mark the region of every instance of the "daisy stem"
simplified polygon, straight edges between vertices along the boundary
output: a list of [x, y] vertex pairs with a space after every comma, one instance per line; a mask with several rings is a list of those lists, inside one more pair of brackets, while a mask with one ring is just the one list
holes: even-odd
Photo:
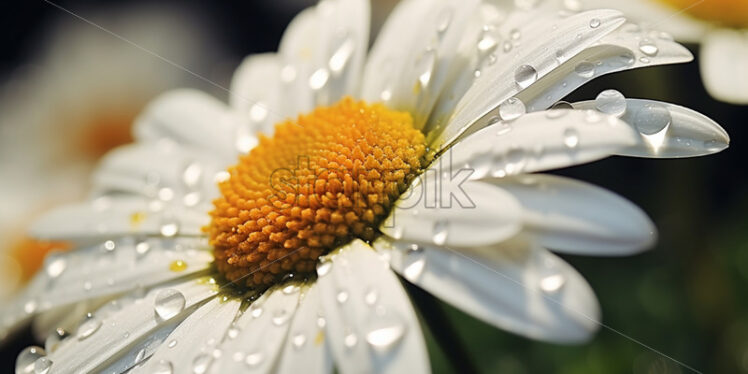
[[404, 285], [412, 300], [435, 339], [438, 345], [448, 358], [452, 368], [458, 372], [465, 374], [476, 373], [478, 372], [474, 365], [457, 332], [439, 301], [429, 293], [405, 280]]

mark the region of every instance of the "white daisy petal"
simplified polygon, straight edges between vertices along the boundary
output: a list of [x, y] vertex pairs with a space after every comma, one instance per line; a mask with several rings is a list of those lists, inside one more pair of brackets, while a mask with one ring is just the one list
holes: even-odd
[[363, 370], [376, 373], [426, 373], [430, 371], [428, 358], [425, 345], [418, 321], [406, 293], [395, 276], [371, 248], [360, 240], [355, 240], [333, 256], [329, 263], [324, 263], [318, 267], [320, 289], [328, 340], [338, 369], [344, 373], [354, 373]]
[[558, 55], [558, 59], [563, 62], [547, 75], [526, 89], [518, 93], [517, 97], [523, 101], [528, 111], [542, 110], [550, 107], [556, 102], [588, 82], [600, 76], [625, 70], [658, 65], [679, 63], [691, 61], [694, 57], [685, 47], [669, 39], [669, 36], [657, 31], [649, 31], [632, 24], [626, 24], [600, 40], [599, 44], [589, 47], [575, 56]]
[[[529, 35], [523, 38], [521, 46], [513, 50], [513, 60], [490, 65], [483, 69], [481, 76], [465, 94], [457, 105], [441, 137], [440, 143], [449, 144], [475, 122], [488, 114], [502, 103], [549, 73], [558, 67], [557, 50], [565, 56], [574, 56], [620, 26], [625, 21], [619, 12], [610, 10], [596, 10], [573, 15], [565, 18], [559, 18], [556, 23], [543, 20], [532, 24], [526, 31]], [[547, 38], [549, 34], [558, 36], [553, 38]], [[590, 27], [593, 20], [596, 26]]]
[[592, 290], [583, 278], [570, 266], [556, 256], [541, 248], [519, 244], [504, 244], [486, 249], [484, 258], [466, 251], [454, 250], [444, 247], [414, 245], [403, 242], [388, 242], [385, 237], [376, 241], [374, 245], [385, 257], [389, 257], [392, 268], [409, 281], [445, 301], [475, 317], [500, 328], [531, 338], [560, 343], [578, 343], [590, 338], [599, 326], [599, 306]]
[[319, 105], [327, 105], [335, 102], [345, 95], [355, 94], [359, 90], [361, 72], [368, 44], [369, 22], [370, 8], [367, 0], [324, 0], [315, 7], [301, 12], [288, 26], [283, 36], [279, 50], [283, 63], [280, 72], [282, 85], [281, 90], [284, 105], [283, 114], [292, 117], [308, 111]]
[[292, 321], [281, 358], [276, 373], [282, 373], [295, 374], [300, 372], [321, 373], [331, 373], [333, 369], [332, 355], [324, 333], [324, 326], [326, 322], [322, 313], [321, 297], [318, 285], [313, 284], [303, 291], [302, 299]]
[[125, 192], [155, 199], [160, 197], [183, 204], [187, 207], [194, 207], [200, 204], [210, 205], [211, 201], [219, 195], [216, 181], [225, 173], [225, 166], [209, 152], [188, 147], [165, 147], [155, 144], [136, 143], [116, 149], [105, 156], [93, 177], [94, 195], [115, 192]]
[[[715, 122], [702, 114], [687, 108], [669, 103], [640, 99], [626, 99], [625, 112], [620, 118], [634, 130], [638, 142], [616, 152], [616, 154], [635, 157], [674, 158], [701, 156], [720, 152], [728, 147], [730, 139], [726, 131]], [[597, 105], [595, 101], [586, 101], [572, 104], [575, 108], [584, 109], [594, 109]]]
[[151, 102], [136, 120], [134, 126], [134, 134], [138, 140], [148, 142], [171, 142], [184, 145], [189, 145], [211, 151], [220, 159], [227, 163], [235, 162], [237, 154], [234, 137], [238, 121], [236, 115], [228, 110], [228, 106], [216, 99], [198, 90], [186, 89], [178, 89], [163, 94]]
[[131, 237], [118, 240], [111, 240], [100, 244], [49, 256], [45, 262], [44, 271], [37, 274], [28, 292], [0, 311], [0, 320], [3, 324], [2, 330], [11, 328], [32, 314], [86, 300], [115, 295], [204, 271], [212, 265], [213, 255], [204, 249], [206, 244], [194, 239], [165, 240], [154, 238], [137, 241]]
[[273, 133], [273, 125], [283, 119], [280, 110], [280, 59], [276, 53], [255, 54], [246, 57], [234, 74], [231, 82], [230, 103], [231, 107], [240, 114], [245, 121], [238, 126], [239, 136], [250, 135], [259, 132], [270, 135]]
[[223, 300], [219, 298], [214, 298], [197, 310], [181, 323], [165, 340], [149, 360], [142, 366], [132, 371], [132, 373], [199, 373], [202, 368], [207, 368], [214, 359], [217, 345], [221, 342], [239, 310], [241, 302], [233, 299]]
[[748, 105], [748, 54], [748, 32], [744, 30], [731, 30], [727, 28], [708, 32], [702, 42], [701, 53], [702, 61], [701, 66], [701, 73], [705, 86], [711, 95], [722, 101], [740, 105]]
[[199, 236], [203, 234], [201, 228], [209, 223], [210, 217], [204, 212], [185, 207], [183, 204], [167, 204], [160, 200], [153, 200], [131, 196], [104, 196], [88, 202], [68, 205], [50, 211], [34, 222], [29, 231], [32, 237], [47, 240], [104, 240], [124, 236], [141, 235], [171, 237], [178, 236]]
[[[374, 45], [365, 69], [362, 97], [370, 102], [383, 101], [394, 109], [408, 111], [414, 118], [414, 126], [419, 129], [424, 125], [447, 80], [465, 29], [476, 13], [479, 2], [474, 0], [467, 1], [449, 0], [436, 1], [410, 0], [398, 4], [384, 26]], [[427, 28], [423, 25], [434, 25]]]
[[524, 115], [511, 122], [499, 122], [484, 128], [458, 141], [447, 153], [451, 154], [453, 168], [466, 168], [474, 171], [470, 178], [503, 177], [509, 175], [541, 171], [571, 166], [597, 160], [614, 154], [627, 147], [637, 144], [638, 136], [626, 123], [614, 117], [594, 111], [556, 109]]
[[211, 373], [247, 373], [251, 372], [266, 373], [272, 372], [282, 348], [288, 333], [290, 322], [293, 317], [299, 302], [299, 292], [297, 287], [294, 292], [285, 292], [280, 289], [273, 289], [269, 290], [257, 300], [237, 319], [232, 328], [239, 331], [235, 334], [230, 333], [220, 347], [222, 354], [211, 367]]
[[655, 226], [641, 209], [616, 194], [589, 184], [557, 176], [535, 174], [491, 180], [495, 184], [512, 195], [520, 202], [522, 209], [523, 230], [534, 236], [542, 246], [562, 252], [584, 255], [629, 255], [651, 247], [657, 238]]
[[[49, 354], [48, 358], [53, 362], [49, 373], [90, 372], [101, 370], [108, 366], [121, 355], [129, 356], [131, 345], [152, 341], [152, 334], [162, 327], [178, 323], [195, 310], [205, 300], [215, 295], [216, 291], [210, 287], [195, 280], [167, 285], [151, 290], [141, 299], [123, 300], [124, 305], [114, 306], [105, 306], [105, 308], [121, 308], [103, 312], [104, 316], [97, 315], [102, 311], [93, 312], [91, 316], [82, 322], [74, 336], [62, 342], [57, 350]], [[136, 359], [130, 361], [129, 366], [133, 366], [144, 359], [154, 351], [160, 341], [155, 344], [145, 344], [149, 349], [141, 354], [136, 353]]]
[[440, 161], [436, 163], [444, 173], [434, 173], [432, 169], [422, 175], [398, 201], [388, 217], [379, 228], [382, 232], [393, 238], [441, 245], [468, 246], [483, 245], [500, 242], [517, 234], [521, 229], [521, 208], [516, 199], [503, 191], [484, 183], [466, 180], [471, 176], [472, 170], [468, 169], [450, 170], [448, 165], [442, 169]]

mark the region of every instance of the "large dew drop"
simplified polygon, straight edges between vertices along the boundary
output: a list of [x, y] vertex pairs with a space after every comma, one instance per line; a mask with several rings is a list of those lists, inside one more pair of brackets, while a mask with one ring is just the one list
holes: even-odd
[[522, 65], [515, 70], [515, 81], [518, 86], [523, 89], [529, 86], [535, 82], [538, 78], [538, 74], [536, 69], [530, 65]]
[[618, 91], [613, 89], [609, 89], [601, 92], [595, 99], [595, 108], [600, 112], [619, 117], [625, 113], [627, 105], [625, 97]]
[[167, 320], [177, 315], [184, 309], [186, 302], [185, 296], [180, 291], [173, 289], [163, 289], [157, 294], [154, 303], [154, 309], [157, 316], [163, 320]]
[[29, 374], [34, 372], [34, 367], [37, 360], [46, 356], [45, 350], [40, 347], [36, 346], [30, 346], [21, 351], [17, 357], [15, 368], [16, 374]]

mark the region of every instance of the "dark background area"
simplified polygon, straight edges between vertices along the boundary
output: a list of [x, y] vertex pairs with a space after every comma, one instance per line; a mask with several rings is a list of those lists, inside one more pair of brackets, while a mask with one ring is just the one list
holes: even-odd
[[[692, 108], [713, 118], [727, 130], [732, 139], [731, 148], [719, 154], [702, 158], [675, 160], [655, 160], [618, 157], [558, 172], [605, 187], [631, 200], [647, 212], [659, 228], [660, 240], [655, 249], [640, 255], [624, 258], [599, 258], [564, 256], [592, 285], [600, 301], [605, 325], [590, 343], [577, 346], [559, 346], [527, 340], [496, 329], [471, 318], [451, 307], [441, 304], [459, 336], [456, 344], [463, 346], [474, 365], [482, 372], [527, 373], [685, 373], [689, 370], [643, 346], [647, 345], [702, 372], [748, 372], [748, 178], [745, 171], [748, 106], [735, 106], [715, 101], [707, 95], [700, 80], [697, 61], [683, 65], [648, 68], [602, 77], [571, 95], [568, 101], [592, 99], [605, 88], [616, 88], [628, 97], [659, 99]], [[175, 6], [192, 8], [209, 22], [229, 60], [214, 61], [215, 67], [234, 66], [247, 54], [274, 50], [286, 25], [303, 2], [239, 1], [204, 2], [192, 1], [170, 1]], [[57, 19], [71, 16], [43, 1], [14, 1], [3, 3], [0, 13], [1, 42], [0, 77], [3, 81], [17, 68], [29, 62], [34, 46]], [[32, 343], [27, 336], [0, 349], [0, 372], [12, 372], [17, 351]], [[102, 6], [122, 6], [102, 1], [60, 1], [56, 3], [84, 17], [89, 10]], [[463, 363], [448, 363], [439, 349], [431, 351], [435, 371], [449, 372]], [[226, 86], [230, 78], [230, 68], [198, 72]], [[194, 78], [194, 85], [222, 99], [226, 99], [226, 92]], [[689, 46], [696, 56], [698, 62], [698, 47]], [[178, 62], [189, 68], [190, 61]], [[123, 43], [113, 37], [111, 43]]]

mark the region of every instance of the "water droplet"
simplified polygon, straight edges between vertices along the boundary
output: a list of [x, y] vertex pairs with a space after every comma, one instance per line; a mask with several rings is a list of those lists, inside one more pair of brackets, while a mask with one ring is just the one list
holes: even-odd
[[648, 64], [652, 61], [649, 58], [645, 57], [641, 57], [640, 56], [639, 61], [644, 64]]
[[79, 325], [76, 334], [79, 340], [83, 340], [89, 337], [95, 333], [101, 327], [102, 323], [100, 319], [95, 316], [91, 313], [88, 313], [81, 323]]
[[437, 245], [444, 245], [447, 240], [449, 232], [449, 225], [448, 221], [444, 220], [439, 220], [434, 223], [432, 230], [432, 241]]
[[264, 359], [264, 355], [260, 352], [255, 352], [257, 353], [252, 353], [247, 355], [245, 361], [246, 364], [250, 367], [256, 367], [262, 363]]
[[400, 225], [397, 225], [393, 223], [394, 227], [392, 227], [391, 233], [391, 237], [395, 239], [400, 239], [403, 237], [404, 233], [404, 226]]
[[339, 304], [343, 304], [348, 300], [349, 296], [348, 292], [344, 290], [341, 290], [337, 293], [336, 298], [336, 299]]
[[36, 301], [32, 299], [33, 300], [28, 300], [24, 305], [24, 312], [27, 314], [31, 314], [35, 312], [37, 308], [37, 303]]
[[67, 339], [71, 335], [67, 331], [61, 328], [57, 328], [51, 333], [48, 336], [45, 340], [45, 350], [51, 353], [55, 351], [63, 340]]
[[432, 77], [433, 72], [435, 68], [436, 62], [436, 52], [433, 50], [426, 50], [417, 60], [415, 69], [417, 76], [417, 83], [420, 89], [424, 89], [428, 87]]
[[105, 241], [102, 247], [106, 252], [110, 252], [114, 250], [116, 247], [116, 245], [114, 241], [110, 240], [106, 241]]
[[537, 80], [538, 74], [535, 68], [529, 65], [520, 65], [515, 71], [515, 81], [518, 86], [523, 89], [531, 85]]
[[298, 350], [299, 349], [303, 347], [307, 340], [305, 335], [301, 333], [299, 333], [292, 336], [291, 341], [293, 347]]
[[436, 25], [437, 25], [436, 29], [439, 34], [443, 34], [449, 27], [451, 23], [453, 15], [453, 11], [451, 7], [444, 7], [440, 12], [437, 18]]
[[35, 361], [34, 366], [34, 373], [37, 374], [47, 374], [51, 368], [53, 364], [53, 363], [49, 358], [45, 357], [41, 357]]
[[504, 53], [507, 53], [511, 51], [513, 47], [513, 44], [509, 41], [507, 40], [502, 43], [502, 49]]
[[254, 318], [258, 318], [262, 315], [263, 311], [263, 310], [262, 306], [256, 303], [253, 303], [249, 308], [251, 316]]
[[158, 197], [161, 201], [165, 201], [166, 202], [171, 201], [174, 197], [175, 193], [174, 192], [171, 188], [165, 187], [158, 190]]
[[187, 165], [182, 173], [182, 181], [185, 186], [192, 188], [196, 187], [199, 183], [201, 179], [203, 172], [202, 166], [198, 163], [194, 162]]
[[405, 278], [413, 282], [418, 280], [422, 274], [426, 263], [425, 255], [422, 248], [416, 244], [413, 244], [406, 250], [403, 271]]
[[193, 374], [205, 374], [207, 371], [214, 358], [207, 354], [200, 354], [194, 358], [192, 364]]
[[40, 347], [36, 346], [29, 346], [20, 352], [18, 356], [16, 361], [15, 368], [16, 374], [28, 374], [33, 373], [34, 367], [37, 360], [46, 356], [45, 350]]
[[556, 262], [556, 261], [551, 258], [544, 258], [540, 266], [539, 273], [540, 278], [539, 282], [539, 286], [541, 290], [547, 293], [555, 293], [562, 289], [565, 283], [565, 276]]
[[321, 89], [327, 84], [329, 77], [329, 71], [325, 68], [318, 68], [309, 78], [309, 85], [311, 89], [316, 91]]
[[335, 74], [338, 74], [344, 70], [355, 50], [355, 42], [353, 36], [348, 33], [345, 33], [338, 43], [337, 47], [328, 61], [328, 69]]
[[163, 218], [160, 227], [160, 233], [165, 237], [173, 237], [178, 234], [179, 230], [179, 224], [175, 217], [167, 216]]
[[628, 66], [632, 65], [635, 61], [635, 57], [633, 53], [629, 51], [620, 54], [617, 59], [621, 66]]
[[239, 329], [235, 327], [231, 327], [227, 332], [227, 335], [229, 339], [234, 339], [238, 337], [240, 331]]
[[176, 339], [173, 339], [169, 341], [167, 345], [168, 348], [174, 348], [177, 344], [178, 343]]
[[525, 151], [521, 148], [516, 147], [511, 149], [507, 152], [506, 159], [506, 164], [504, 168], [507, 175], [513, 175], [521, 173], [526, 163]]
[[364, 297], [364, 301], [367, 305], [372, 306], [377, 302], [378, 298], [378, 293], [376, 289], [370, 288], [365, 293]]
[[297, 73], [296, 68], [292, 65], [288, 64], [290, 65], [286, 65], [281, 69], [280, 73], [281, 81], [287, 84], [292, 82], [296, 79], [297, 75]]
[[495, 50], [498, 45], [498, 40], [494, 36], [492, 30], [484, 28], [482, 32], [481, 36], [477, 44], [477, 48], [480, 55], [484, 56], [490, 53]]
[[151, 247], [149, 243], [145, 241], [144, 241], [137, 243], [135, 247], [136, 253], [138, 258], [143, 258], [150, 251]]
[[584, 78], [589, 78], [593, 76], [595, 72], [595, 66], [593, 63], [585, 61], [578, 64], [575, 68], [575, 72], [580, 76]]
[[85, 282], [84, 280], [83, 287], [84, 291], [91, 291], [93, 287], [92, 282], [88, 280], [86, 280]]
[[[573, 109], [573, 107], [569, 102], [563, 101], [559, 101], [555, 103], [551, 106], [552, 111], [553, 110], [560, 109]], [[566, 112], [561, 112], [564, 113]]]
[[317, 264], [317, 275], [320, 277], [324, 276], [329, 273], [332, 267], [332, 261], [326, 260], [324, 260]]
[[293, 294], [299, 291], [300, 289], [301, 288], [297, 285], [293, 284], [289, 284], [282, 289], [282, 292], [287, 295]]
[[515, 29], [510, 30], [509, 34], [510, 38], [514, 40], [518, 40], [521, 38], [521, 34], [520, 30], [515, 28]]
[[646, 38], [642, 39], [639, 43], [639, 50], [643, 53], [648, 56], [656, 56], [659, 51], [658, 47], [657, 46], [653, 40]]
[[523, 102], [519, 99], [515, 97], [511, 97], [500, 104], [498, 109], [500, 117], [505, 121], [511, 121], [518, 118], [526, 113], [526, 108]]
[[281, 326], [288, 322], [290, 318], [290, 314], [287, 310], [283, 309], [279, 309], [273, 312], [272, 320], [272, 323], [277, 326]]
[[351, 349], [355, 347], [358, 343], [358, 339], [357, 335], [349, 330], [347, 334], [345, 334], [344, 339], [344, 344], [347, 349]]
[[62, 255], [56, 254], [50, 254], [46, 260], [47, 263], [45, 268], [47, 275], [51, 278], [56, 278], [60, 276], [66, 269], [67, 263], [65, 259]]
[[719, 151], [725, 148], [726, 144], [724, 142], [714, 139], [710, 139], [712, 140], [708, 140], [704, 141], [703, 145], [705, 149], [709, 152], [714, 152]]
[[613, 89], [609, 89], [601, 92], [595, 99], [595, 108], [600, 112], [619, 117], [625, 113], [627, 105], [625, 97], [618, 91]]
[[563, 0], [563, 4], [566, 9], [573, 12], [577, 12], [582, 10], [582, 4], [580, 0]]
[[184, 309], [186, 302], [185, 296], [179, 291], [175, 289], [165, 289], [158, 292], [154, 302], [154, 309], [157, 316], [163, 320], [167, 320], [177, 315]]
[[396, 346], [396, 344], [400, 342], [404, 336], [406, 331], [406, 326], [396, 314], [389, 313], [382, 316], [378, 316], [374, 322], [373, 326], [367, 330], [365, 338], [367, 342], [371, 347], [380, 352], [384, 352], [389, 350]]
[[565, 146], [571, 149], [573, 149], [577, 147], [579, 142], [579, 136], [577, 130], [573, 128], [567, 128], [563, 133], [563, 141]]
[[152, 373], [157, 374], [172, 374], [173, 372], [173, 366], [171, 362], [166, 360], [160, 360], [156, 365], [153, 370]]
[[590, 28], [594, 28], [592, 29], [598, 28], [601, 24], [601, 23], [600, 19], [596, 18], [592, 18], [589, 23]]
[[322, 329], [323, 328], [326, 326], [326, 321], [324, 317], [320, 316], [318, 316], [317, 320], [317, 324], [318, 328]]
[[671, 116], [669, 111], [664, 105], [653, 103], [649, 103], [639, 110], [634, 117], [634, 123], [639, 132], [644, 135], [654, 135], [661, 132], [669, 126], [671, 122]]
[[257, 101], [250, 107], [249, 111], [250, 119], [255, 122], [259, 123], [263, 121], [267, 118], [268, 113], [267, 104], [261, 101]]

